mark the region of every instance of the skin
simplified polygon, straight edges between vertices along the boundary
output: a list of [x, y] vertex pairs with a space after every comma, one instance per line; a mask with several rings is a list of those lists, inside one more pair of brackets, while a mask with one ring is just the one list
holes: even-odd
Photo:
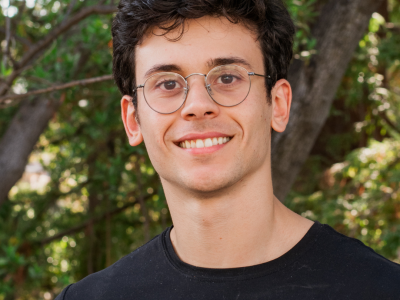
[[[277, 82], [272, 91], [272, 103], [268, 105], [264, 77], [251, 77], [251, 90], [245, 101], [235, 107], [223, 107], [214, 102], [206, 92], [203, 76], [193, 76], [188, 79], [190, 89], [185, 103], [179, 110], [171, 114], [160, 114], [152, 110], [144, 100], [142, 92], [138, 92], [138, 110], [140, 114], [140, 125], [135, 118], [135, 110], [130, 97], [126, 95], [121, 99], [122, 117], [130, 145], [137, 146], [144, 140], [151, 161], [162, 182], [174, 226], [171, 232], [171, 238], [175, 251], [182, 261], [192, 265], [209, 268], [231, 268], [255, 265], [272, 260], [284, 254], [302, 239], [313, 223], [288, 209], [273, 195], [271, 171], [271, 128], [279, 132], [284, 131], [288, 122], [292, 95], [290, 85], [286, 80], [282, 79]], [[207, 73], [211, 68], [208, 62], [223, 57], [236, 57], [247, 61], [249, 66], [238, 63], [252, 73], [265, 74], [262, 53], [253, 33], [242, 24], [233, 24], [224, 18], [205, 17], [200, 19], [188, 21], [183, 37], [178, 41], [170, 41], [160, 34], [160, 29], [153, 29], [136, 48], [136, 65], [137, 83], [142, 84], [146, 79], [145, 73], [156, 64], [174, 64], [181, 68], [178, 72], [184, 77], [192, 73]], [[214, 151], [200, 150], [196, 152], [178, 147], [176, 141], [188, 134], [218, 132], [234, 138]], [[172, 32], [166, 37], [174, 38], [178, 32]]]

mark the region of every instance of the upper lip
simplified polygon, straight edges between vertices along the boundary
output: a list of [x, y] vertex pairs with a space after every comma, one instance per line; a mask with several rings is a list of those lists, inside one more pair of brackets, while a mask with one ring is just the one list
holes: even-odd
[[231, 135], [226, 134], [218, 132], [208, 132], [204, 133], [191, 133], [183, 136], [174, 142], [177, 143], [188, 140], [194, 140], [201, 139], [203, 140], [208, 138], [212, 138], [217, 137], [215, 138], [222, 137], [231, 137]]

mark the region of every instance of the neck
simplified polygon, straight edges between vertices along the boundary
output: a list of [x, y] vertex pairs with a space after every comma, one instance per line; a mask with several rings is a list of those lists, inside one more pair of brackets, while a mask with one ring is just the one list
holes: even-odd
[[208, 268], [231, 268], [255, 265], [277, 258], [292, 248], [304, 235], [311, 226], [312, 222], [296, 214], [285, 207], [273, 194], [269, 168], [261, 170], [248, 178], [242, 180], [217, 196], [201, 197], [175, 187], [167, 182], [163, 182], [165, 192], [174, 226], [171, 232], [171, 240], [177, 254], [183, 262], [193, 265]]

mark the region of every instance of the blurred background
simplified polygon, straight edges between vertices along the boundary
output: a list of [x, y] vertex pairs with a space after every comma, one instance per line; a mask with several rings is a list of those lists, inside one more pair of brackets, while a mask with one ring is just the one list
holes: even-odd
[[[172, 223], [159, 179], [148, 158], [144, 144], [134, 148], [129, 146], [120, 117], [120, 94], [110, 78], [112, 67], [112, 42], [110, 28], [118, 1], [65, 0], [1, 0], [0, 28], [1, 50], [0, 107], [0, 300], [19, 299], [52, 299], [67, 285], [108, 266], [149, 240]], [[359, 239], [378, 253], [400, 264], [400, 115], [400, 2], [396, 0], [320, 0], [285, 0], [296, 25], [295, 56], [289, 78], [295, 91], [291, 123], [286, 134], [295, 133], [302, 142], [291, 146], [284, 135], [274, 135], [273, 144], [274, 185], [280, 199], [291, 209], [305, 217], [328, 224], [345, 235]], [[297, 159], [285, 164], [282, 155]]]

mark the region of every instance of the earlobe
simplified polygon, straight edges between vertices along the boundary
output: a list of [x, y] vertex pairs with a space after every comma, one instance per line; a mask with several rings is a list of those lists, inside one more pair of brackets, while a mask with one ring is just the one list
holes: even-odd
[[292, 95], [291, 87], [288, 81], [284, 79], [280, 79], [275, 85], [272, 91], [272, 109], [271, 126], [275, 131], [280, 132], [284, 131], [289, 120], [290, 108], [291, 107]]
[[124, 95], [121, 100], [121, 114], [123, 123], [129, 140], [129, 144], [132, 146], [137, 146], [143, 141], [143, 137], [141, 131], [140, 125], [135, 117], [135, 108], [132, 102], [132, 96]]

